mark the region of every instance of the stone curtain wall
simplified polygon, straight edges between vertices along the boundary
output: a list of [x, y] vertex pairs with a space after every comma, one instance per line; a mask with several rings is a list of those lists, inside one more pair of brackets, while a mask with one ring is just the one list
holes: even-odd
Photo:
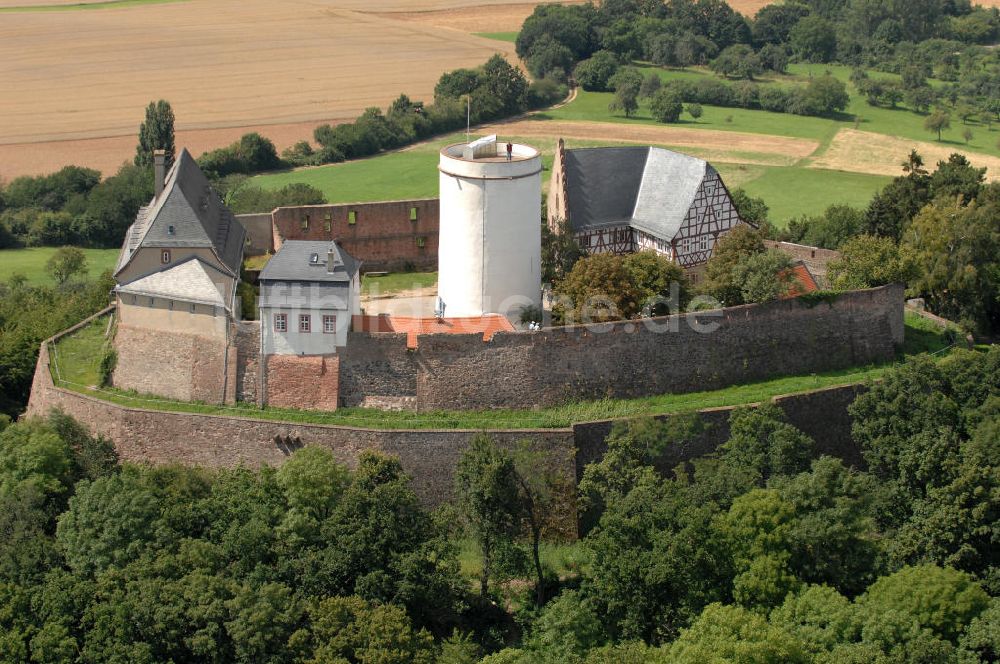
[[[276, 251], [283, 240], [337, 240], [349, 254], [363, 261], [365, 271], [402, 271], [410, 269], [437, 270], [439, 223], [439, 199], [419, 199], [405, 201], [288, 207], [277, 208], [272, 213]], [[416, 208], [416, 220], [411, 219], [411, 211]], [[353, 211], [356, 221], [350, 224], [350, 215]]]
[[235, 332], [234, 345], [236, 356], [236, 400], [251, 403], [259, 403], [261, 395], [259, 393], [260, 369], [260, 321], [242, 321], [235, 324]]
[[[341, 463], [354, 467], [362, 450], [377, 450], [399, 458], [405, 471], [411, 476], [414, 489], [426, 507], [435, 507], [452, 497], [453, 471], [476, 430], [381, 430], [267, 421], [247, 418], [154, 411], [121, 406], [54, 386], [48, 369], [48, 348], [43, 344], [37, 365], [27, 416], [43, 416], [52, 408], [60, 408], [92, 430], [111, 439], [123, 461], [161, 464], [178, 463], [214, 467], [278, 465], [298, 447], [311, 444], [323, 446], [331, 450]], [[576, 533], [576, 510], [571, 495], [575, 482], [575, 452], [572, 428], [548, 430], [518, 430], [489, 432], [502, 446], [512, 449], [522, 441], [528, 441], [533, 449], [543, 453], [542, 460], [561, 480], [567, 491], [557, 510], [555, 527], [559, 534], [574, 537]]]
[[[656, 332], [637, 321], [587, 327], [558, 328], [532, 333], [499, 333], [485, 344], [479, 335], [421, 335], [418, 350], [405, 352], [404, 341], [387, 335], [352, 333], [342, 354], [341, 405], [358, 405], [373, 397], [405, 394], [413, 385], [418, 410], [506, 408], [526, 408], [556, 405], [577, 399], [622, 398], [716, 389], [773, 377], [826, 371], [892, 360], [903, 335], [903, 289], [899, 285], [841, 294], [828, 302], [794, 299], [652, 320], [655, 325], [675, 327], [675, 331]], [[719, 325], [714, 332], [700, 333], [691, 328], [691, 321]]]
[[[277, 465], [302, 445], [315, 444], [329, 448], [340, 462], [353, 467], [362, 451], [371, 448], [399, 458], [423, 504], [433, 508], [452, 497], [453, 472], [463, 451], [476, 431], [465, 430], [381, 430], [265, 421], [246, 418], [153, 411], [121, 406], [53, 386], [48, 367], [48, 345], [43, 343], [38, 360], [27, 416], [43, 416], [52, 408], [60, 408], [95, 432], [110, 438], [124, 461], [159, 463], [181, 463], [211, 467]], [[606, 449], [605, 440], [613, 422], [580, 423], [569, 429], [494, 431], [489, 433], [509, 449], [526, 440], [566, 487], [556, 512], [557, 531], [565, 535], [576, 535], [578, 524], [586, 530], [588, 523], [577, 524], [572, 489], [586, 464], [601, 458]], [[851, 438], [847, 407], [865, 387], [854, 385], [774, 398], [791, 423], [814, 438], [818, 453], [833, 455], [860, 468], [861, 454]], [[666, 473], [680, 464], [712, 452], [729, 437], [728, 420], [733, 408], [701, 410], [698, 415], [706, 425], [701, 436], [668, 450], [656, 463]]]
[[236, 368], [235, 355], [227, 357], [226, 342], [196, 335], [135, 328], [119, 324], [113, 344], [118, 354], [118, 360], [113, 376], [113, 385], [118, 388], [185, 401], [202, 401], [210, 403], [230, 402], [235, 398]]
[[338, 389], [339, 359], [336, 355], [320, 356], [271, 355], [265, 358], [266, 375], [265, 380], [265, 404], [277, 407], [330, 411], [336, 410], [338, 403]]

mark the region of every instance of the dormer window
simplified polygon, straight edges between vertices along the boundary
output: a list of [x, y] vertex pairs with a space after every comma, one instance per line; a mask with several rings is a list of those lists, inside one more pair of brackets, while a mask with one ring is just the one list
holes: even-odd
[[167, 232], [169, 236], [174, 236], [175, 234], [175, 226], [171, 225], [169, 225], [167, 229]]
[[317, 253], [312, 253], [310, 256], [310, 263], [311, 265], [315, 265], [319, 263], [319, 254]]
[[171, 259], [171, 254], [170, 250], [162, 250], [161, 255], [161, 263], [166, 264], [170, 263]]

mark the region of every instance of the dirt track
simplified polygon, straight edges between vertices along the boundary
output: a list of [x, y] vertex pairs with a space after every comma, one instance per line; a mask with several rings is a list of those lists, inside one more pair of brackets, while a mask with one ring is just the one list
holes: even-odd
[[900, 175], [902, 162], [911, 149], [916, 149], [924, 159], [926, 164], [932, 169], [938, 161], [945, 160], [954, 152], [964, 153], [975, 166], [988, 168], [987, 177], [992, 180], [1000, 179], [1000, 158], [993, 156], [963, 150], [962, 146], [919, 141], [850, 129], [840, 129], [825, 152], [810, 162], [810, 167], [831, 169], [892, 176]]

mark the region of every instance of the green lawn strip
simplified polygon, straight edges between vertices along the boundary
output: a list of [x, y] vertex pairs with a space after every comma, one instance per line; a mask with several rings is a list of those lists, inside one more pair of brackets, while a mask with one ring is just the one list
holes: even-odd
[[401, 272], [399, 273], [390, 273], [383, 275], [364, 275], [361, 284], [361, 291], [363, 296], [370, 296], [385, 295], [407, 290], [431, 287], [437, 284], [437, 272]]
[[186, 0], [106, 0], [101, 2], [65, 4], [35, 5], [4, 7], [0, 8], [0, 13], [29, 12], [45, 12], [91, 10], [121, 8], [143, 5], [181, 2]]
[[489, 39], [513, 43], [517, 41], [518, 31], [509, 31], [503, 32], [483, 32], [473, 33], [477, 36]]
[[832, 204], [844, 204], [862, 208], [866, 207], [875, 193], [890, 181], [889, 177], [857, 173], [797, 167], [767, 167], [761, 176], [743, 183], [742, 187], [752, 196], [763, 198], [769, 207], [769, 220], [779, 228], [785, 227], [790, 219], [805, 214], [819, 214]]
[[[717, 390], [682, 394], [670, 394], [634, 399], [609, 399], [571, 403], [566, 405], [535, 410], [509, 410], [414, 412], [399, 412], [347, 407], [334, 412], [323, 412], [273, 408], [260, 409], [252, 405], [225, 406], [175, 401], [113, 389], [94, 389], [91, 369], [72, 364], [91, 362], [102, 355], [103, 328], [101, 334], [71, 335], [60, 340], [52, 355], [54, 376], [61, 376], [60, 386], [125, 406], [145, 409], [243, 417], [264, 420], [350, 426], [379, 429], [496, 429], [565, 428], [577, 422], [666, 414], [760, 402], [780, 395], [876, 379], [896, 363], [798, 376], [786, 376]], [[923, 347], [937, 349], [947, 347], [948, 341], [945, 332], [919, 328]], [[62, 347], [68, 343], [80, 344], [70, 346], [73, 352], [63, 352]]]
[[[54, 282], [45, 269], [46, 264], [49, 259], [58, 249], [53, 247], [33, 247], [29, 248], [0, 250], [0, 281], [7, 281], [12, 275], [19, 274], [25, 276], [31, 285], [53, 285]], [[93, 279], [100, 275], [104, 270], [113, 269], [116, 263], [119, 253], [119, 249], [83, 249], [87, 261], [89, 278]]]
[[78, 385], [95, 386], [100, 383], [100, 365], [104, 354], [108, 317], [102, 317], [93, 321], [88, 325], [60, 340], [50, 358], [50, 369], [53, 373], [53, 377]]

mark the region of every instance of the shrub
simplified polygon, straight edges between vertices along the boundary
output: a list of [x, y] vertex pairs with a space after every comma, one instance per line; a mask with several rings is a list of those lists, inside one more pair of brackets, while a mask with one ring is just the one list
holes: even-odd
[[579, 63], [574, 70], [574, 77], [579, 85], [589, 91], [609, 91], [609, 84], [611, 79], [618, 70], [619, 64], [617, 57], [609, 51], [602, 50], [597, 52], [590, 58]]
[[665, 123], [673, 123], [679, 121], [682, 110], [682, 103], [680, 95], [675, 91], [668, 88], [663, 88], [652, 99], [650, 105], [650, 109], [653, 116], [658, 122]]

